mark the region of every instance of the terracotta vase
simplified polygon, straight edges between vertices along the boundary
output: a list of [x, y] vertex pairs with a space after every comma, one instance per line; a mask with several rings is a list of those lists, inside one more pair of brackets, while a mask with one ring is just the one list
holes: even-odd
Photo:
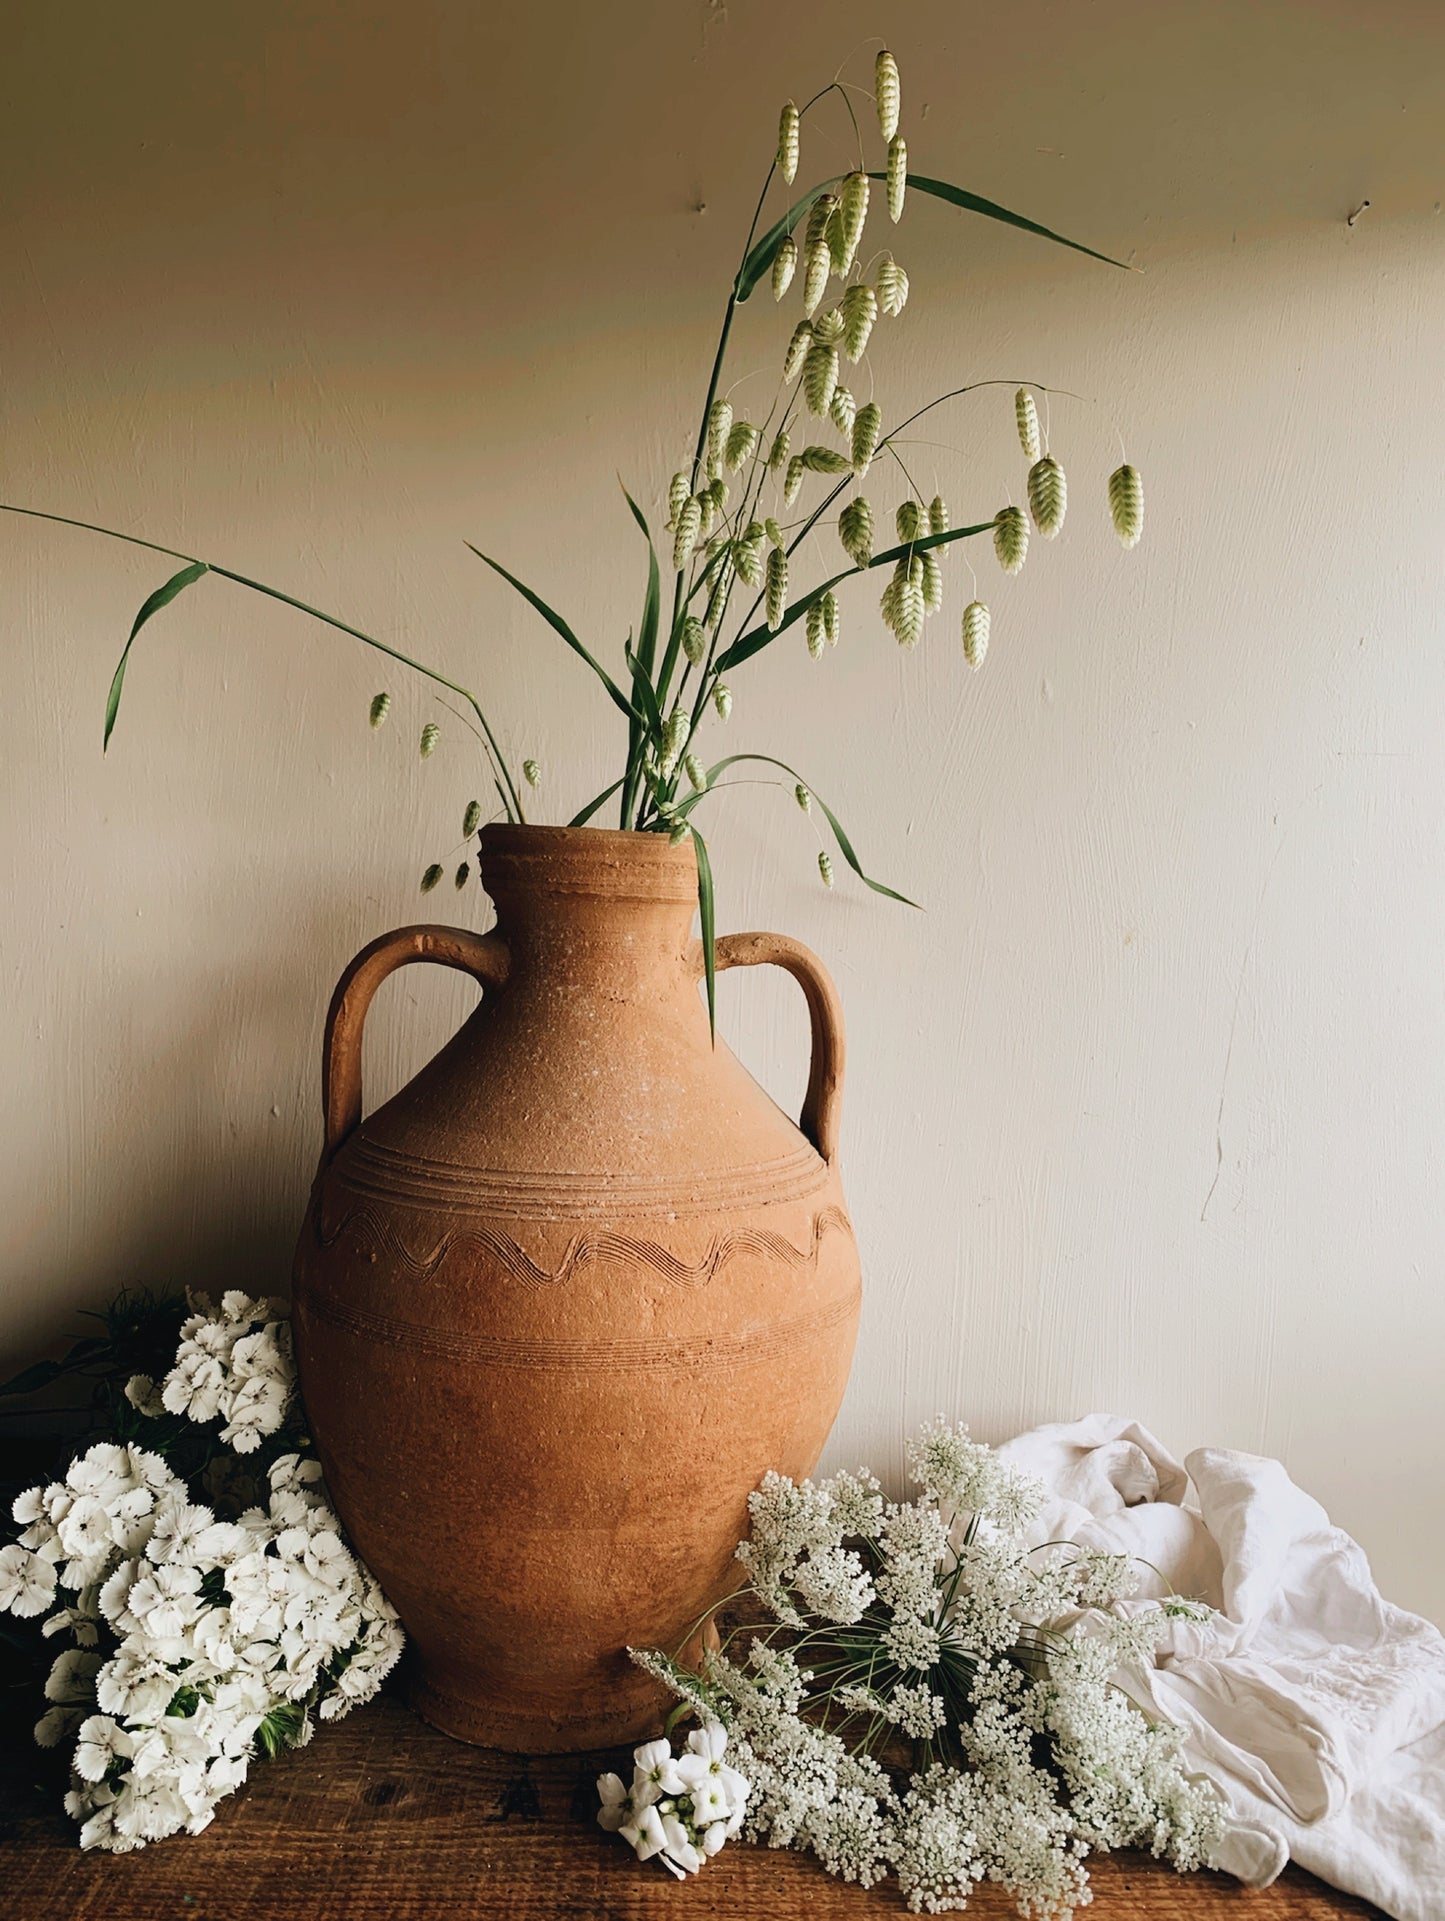
[[[770, 1467], [798, 1477], [811, 1471], [838, 1409], [851, 1361], [859, 1308], [859, 1263], [836, 1166], [844, 1039], [836, 990], [814, 955], [783, 936], [744, 933], [717, 941], [718, 968], [776, 963], [802, 984], [812, 1024], [812, 1064], [799, 1131], [710, 1032], [700, 993], [701, 948], [690, 936], [697, 878], [692, 849], [649, 834], [498, 825], [481, 834], [481, 872], [499, 919], [485, 936], [445, 927], [403, 928], [370, 944], [342, 975], [327, 1020], [324, 1065], [326, 1145], [296, 1257], [293, 1312], [304, 1399], [335, 1504], [411, 1637], [413, 1701], [426, 1717], [461, 1739], [523, 1751], [563, 1751], [633, 1738], [658, 1726], [659, 1691], [625, 1656], [628, 1644], [674, 1647], [740, 1574], [731, 1553], [746, 1526], [746, 1495]], [[462, 969], [483, 985], [482, 1002], [450, 1042], [392, 1101], [362, 1120], [361, 1029], [369, 1001], [387, 974], [418, 959]]]

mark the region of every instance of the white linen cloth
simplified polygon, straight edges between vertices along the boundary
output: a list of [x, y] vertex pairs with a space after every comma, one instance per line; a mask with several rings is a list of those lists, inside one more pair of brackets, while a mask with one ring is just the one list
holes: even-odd
[[1373, 1583], [1365, 1554], [1274, 1460], [1211, 1447], [1194, 1451], [1181, 1466], [1146, 1429], [1124, 1418], [1098, 1415], [1033, 1430], [998, 1449], [1002, 1458], [1042, 1479], [1051, 1497], [1028, 1537], [1035, 1542], [1064, 1539], [1146, 1560], [1140, 1599], [1176, 1593], [1207, 1602], [1219, 1612], [1205, 1624], [1175, 1621], [1138, 1693], [1141, 1707], [1184, 1728], [1187, 1762], [1216, 1781], [1228, 1798], [1231, 1823], [1218, 1865], [1252, 1886], [1269, 1885], [1291, 1857], [1321, 1879], [1375, 1903], [1397, 1921], [1445, 1921], [1445, 1640], [1433, 1625], [1384, 1601]]

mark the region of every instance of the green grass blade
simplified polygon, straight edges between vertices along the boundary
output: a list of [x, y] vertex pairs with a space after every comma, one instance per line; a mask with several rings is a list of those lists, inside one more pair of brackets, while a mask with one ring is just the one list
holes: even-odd
[[571, 827], [583, 827], [604, 804], [624, 786], [625, 776], [616, 781], [591, 801], [567, 823]]
[[137, 635], [152, 616], [170, 603], [184, 590], [211, 570], [204, 561], [193, 561], [176, 573], [146, 599], [136, 616], [113, 676], [106, 703], [103, 746], [107, 748], [117, 717], [129, 655]]
[[649, 553], [649, 575], [636, 653], [650, 679], [653, 670], [660, 611], [660, 570], [656, 552], [648, 524], [638, 505], [624, 486], [623, 492], [633, 516], [647, 541]]
[[[847, 834], [837, 817], [811, 784], [789, 765], [767, 755], [743, 753], [726, 757], [707, 770], [707, 789], [711, 791], [719, 775], [733, 765], [741, 763], [765, 764], [776, 768], [805, 785], [827, 819], [844, 860], [860, 880], [873, 891], [902, 904], [918, 909], [919, 904], [869, 876], [863, 868]], [[693, 827], [692, 832], [696, 838], [697, 830]]]
[[630, 671], [640, 713], [639, 722], [660, 748], [663, 729], [663, 722], [651, 681], [642, 661], [629, 644], [625, 650], [625, 658]]
[[698, 897], [710, 1033], [715, 1044], [716, 1038], [716, 940], [714, 887], [711, 865], [705, 840], [696, 827], [689, 827], [695, 848], [698, 874]]
[[[911, 173], [907, 175], [908, 188], [928, 195], [1048, 240], [1102, 262], [1131, 272], [1127, 265], [1049, 229], [996, 203], [946, 182]], [[887, 180], [886, 172], [874, 171], [869, 177], [875, 180]]]
[[602, 682], [612, 700], [625, 715], [632, 716], [635, 710], [607, 671], [579, 639], [562, 617], [521, 581], [499, 563], [467, 541], [467, 548], [509, 583], [542, 617], [577, 655], [587, 663]]
[[742, 635], [718, 657], [714, 664], [715, 674], [722, 676], [764, 649], [798, 619], [804, 616], [811, 605], [842, 582], [883, 565], [894, 563], [911, 552], [916, 553], [991, 531], [996, 522], [990, 521], [948, 530], [940, 534], [924, 536], [874, 555], [866, 567], [852, 567], [824, 581], [789, 606], [776, 629], [763, 624]]
[[773, 260], [783, 239], [807, 213], [820, 197], [837, 185], [842, 176], [836, 176], [813, 187], [790, 207], [780, 220], [762, 236], [749, 251], [740, 268], [735, 282], [734, 299], [740, 303], [747, 300], [761, 278], [770, 271]]

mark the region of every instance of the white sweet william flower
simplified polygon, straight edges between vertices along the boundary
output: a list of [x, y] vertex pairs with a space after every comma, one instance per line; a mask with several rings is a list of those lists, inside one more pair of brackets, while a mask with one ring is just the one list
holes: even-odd
[[667, 1796], [685, 1793], [687, 1786], [672, 1755], [670, 1744], [665, 1738], [637, 1747], [634, 1752], [635, 1771], [632, 1792], [635, 1805], [641, 1809]]
[[650, 1803], [635, 1811], [632, 1819], [624, 1823], [618, 1831], [633, 1849], [639, 1860], [645, 1861], [662, 1852], [668, 1842], [657, 1807]]
[[83, 1780], [96, 1783], [101, 1782], [117, 1760], [128, 1759], [133, 1752], [133, 1744], [130, 1737], [111, 1716], [93, 1715], [82, 1723], [73, 1760], [74, 1769]]
[[661, 1822], [666, 1844], [661, 1856], [662, 1864], [679, 1879], [698, 1872], [703, 1864], [704, 1856], [691, 1841], [688, 1828], [677, 1813], [662, 1816]]
[[633, 1812], [630, 1792], [617, 1773], [608, 1771], [599, 1776], [596, 1784], [600, 1802], [597, 1818], [599, 1825], [607, 1832], [619, 1832]]
[[37, 1616], [49, 1608], [55, 1596], [57, 1575], [54, 1562], [15, 1543], [0, 1549], [0, 1612], [7, 1611], [21, 1617]]
[[[691, 1732], [688, 1738], [688, 1751], [678, 1758], [677, 1772], [692, 1794], [697, 1815], [696, 1825], [703, 1826], [713, 1819], [729, 1820], [745, 1807], [750, 1791], [750, 1784], [744, 1775], [724, 1761], [728, 1738], [726, 1729], [719, 1723], [713, 1722]], [[697, 1796], [703, 1788], [715, 1789], [721, 1794], [724, 1805], [714, 1814], [705, 1814]]]

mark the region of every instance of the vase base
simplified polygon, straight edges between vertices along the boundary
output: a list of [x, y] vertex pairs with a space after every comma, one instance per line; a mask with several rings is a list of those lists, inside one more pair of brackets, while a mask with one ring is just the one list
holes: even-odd
[[641, 1673], [625, 1691], [610, 1688], [604, 1701], [579, 1703], [574, 1710], [515, 1709], [500, 1702], [469, 1698], [450, 1687], [436, 1686], [419, 1667], [406, 1676], [405, 1699], [421, 1718], [461, 1743], [519, 1754], [552, 1754], [582, 1752], [612, 1747], [655, 1736], [671, 1704], [664, 1690]]

